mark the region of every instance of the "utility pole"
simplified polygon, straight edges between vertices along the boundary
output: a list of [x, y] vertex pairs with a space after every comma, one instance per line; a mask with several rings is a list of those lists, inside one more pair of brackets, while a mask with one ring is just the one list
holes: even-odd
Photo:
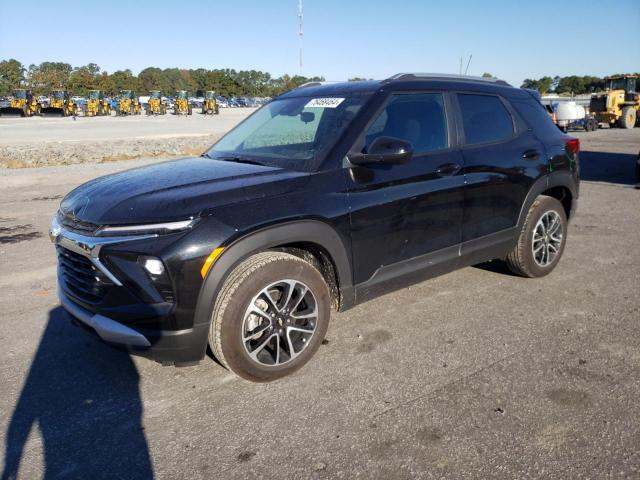
[[299, 75], [302, 75], [303, 55], [303, 33], [304, 35], [303, 28], [303, 0], [299, 0], [298, 5], [298, 9], [299, 29], [298, 33], [299, 39]]

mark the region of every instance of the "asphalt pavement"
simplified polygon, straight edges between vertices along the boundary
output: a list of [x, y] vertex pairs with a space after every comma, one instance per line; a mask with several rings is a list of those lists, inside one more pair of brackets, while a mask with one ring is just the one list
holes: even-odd
[[640, 190], [633, 189], [634, 162], [640, 148], [640, 127], [632, 131], [612, 130], [576, 134], [582, 140], [582, 188], [578, 211], [570, 226], [565, 254], [555, 272], [543, 279], [525, 279], [510, 275], [499, 261], [468, 268], [383, 296], [332, 318], [326, 342], [309, 364], [294, 375], [270, 384], [254, 384], [238, 379], [209, 359], [192, 368], [167, 367], [112, 349], [70, 324], [56, 300], [55, 255], [45, 232], [62, 196], [77, 184], [98, 175], [151, 162], [137, 161], [0, 171], [0, 343], [4, 357], [0, 367], [0, 470], [3, 478], [157, 478], [161, 479], [292, 478], [345, 479], [464, 478], [640, 478]]

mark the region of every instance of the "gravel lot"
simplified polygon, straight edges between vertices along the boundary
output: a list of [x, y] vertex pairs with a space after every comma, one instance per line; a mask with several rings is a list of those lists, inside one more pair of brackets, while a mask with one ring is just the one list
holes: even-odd
[[162, 116], [92, 117], [43, 117], [21, 118], [16, 116], [0, 118], [0, 167], [19, 168], [53, 165], [60, 165], [150, 157], [170, 157], [199, 154], [218, 139], [223, 134], [256, 109], [250, 108], [221, 109], [219, 115], [212, 116], [200, 114], [200, 110], [194, 110], [193, 116], [167, 114]]
[[[550, 277], [534, 280], [510, 276], [498, 262], [458, 271], [380, 298], [332, 318], [327, 340], [312, 362], [295, 375], [272, 384], [258, 385], [239, 380], [210, 360], [189, 368], [166, 367], [111, 349], [70, 324], [56, 303], [54, 253], [45, 232], [60, 198], [76, 184], [102, 174], [146, 163], [150, 160], [0, 171], [0, 344], [5, 357], [0, 366], [0, 434], [2, 478], [79, 478], [156, 478], [167, 479], [256, 478], [572, 478], [640, 478], [640, 214], [640, 191], [631, 188], [635, 157], [640, 149], [640, 130], [603, 130], [589, 134], [580, 133], [583, 182], [579, 210], [571, 226], [564, 258]], [[173, 119], [209, 127], [224, 121], [226, 112], [219, 118]], [[161, 122], [165, 119], [115, 119], [111, 122]]]

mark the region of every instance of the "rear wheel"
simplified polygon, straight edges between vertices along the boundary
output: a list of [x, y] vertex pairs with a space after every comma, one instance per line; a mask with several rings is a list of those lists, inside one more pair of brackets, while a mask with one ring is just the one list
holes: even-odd
[[519, 275], [527, 277], [541, 277], [547, 275], [555, 268], [561, 257], [566, 243], [567, 221], [564, 208], [558, 200], [552, 197], [541, 195], [534, 202], [530, 208], [519, 236], [517, 244], [513, 251], [507, 256], [506, 262], [511, 271]]
[[250, 257], [233, 270], [223, 285], [214, 307], [209, 334], [209, 344], [215, 356], [223, 365], [236, 374], [248, 380], [264, 382], [274, 380], [289, 374], [301, 367], [310, 359], [319, 347], [326, 333], [330, 317], [330, 300], [328, 288], [320, 272], [307, 262], [296, 256], [281, 252], [263, 252]]
[[622, 111], [622, 114], [618, 121], [621, 128], [630, 129], [634, 128], [636, 121], [636, 110], [631, 106], [625, 106]]

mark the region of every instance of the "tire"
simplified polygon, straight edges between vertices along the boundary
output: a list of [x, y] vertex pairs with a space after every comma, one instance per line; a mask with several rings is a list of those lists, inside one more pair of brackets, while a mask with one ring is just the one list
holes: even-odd
[[625, 106], [622, 110], [622, 116], [618, 119], [619, 127], [627, 129], [633, 129], [636, 123], [636, 110], [631, 106]]
[[[514, 250], [506, 258], [506, 264], [513, 273], [529, 278], [541, 277], [550, 273], [557, 265], [562, 255], [566, 243], [567, 231], [567, 217], [563, 206], [556, 198], [542, 195], [537, 197], [529, 210]], [[552, 227], [546, 231], [556, 232], [549, 237], [542, 236], [543, 240], [536, 240], [536, 249], [541, 248], [535, 256], [533, 251], [534, 235], [539, 238], [546, 226], [553, 225], [556, 219], [559, 223], [559, 230]], [[546, 247], [547, 243], [551, 246]]]
[[[330, 317], [331, 302], [328, 288], [320, 272], [309, 263], [291, 254], [280, 252], [262, 252], [248, 258], [235, 268], [229, 275], [223, 285], [214, 306], [209, 334], [209, 344], [216, 358], [228, 369], [237, 375], [248, 380], [259, 382], [271, 381], [290, 374], [303, 366], [318, 349], [326, 333]], [[284, 313], [291, 305], [298, 315], [311, 309], [313, 318], [296, 318]], [[265, 317], [247, 312], [251, 303], [265, 312]], [[272, 305], [267, 302], [264, 291], [272, 287]], [[305, 333], [293, 329], [292, 321], [299, 326], [306, 328]], [[282, 301], [293, 284], [289, 302]], [[293, 357], [288, 353], [293, 338]], [[250, 332], [261, 336], [250, 340]], [[309, 288], [302, 296], [303, 287]], [[250, 357], [250, 352], [255, 354], [255, 358]], [[274, 354], [277, 348], [280, 355]]]

